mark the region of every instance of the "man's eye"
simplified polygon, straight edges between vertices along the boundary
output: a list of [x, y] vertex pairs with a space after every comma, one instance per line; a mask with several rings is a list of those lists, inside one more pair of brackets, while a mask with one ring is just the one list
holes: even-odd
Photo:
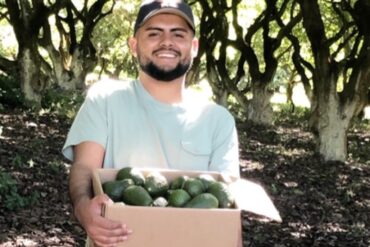
[[159, 35], [159, 33], [155, 32], [151, 33], [149, 33], [148, 36], [150, 37], [154, 37]]
[[181, 38], [183, 38], [185, 36], [181, 33], [175, 33], [175, 36]]

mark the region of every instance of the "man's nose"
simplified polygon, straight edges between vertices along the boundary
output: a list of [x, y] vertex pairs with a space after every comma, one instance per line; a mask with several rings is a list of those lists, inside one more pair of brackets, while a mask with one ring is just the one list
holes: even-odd
[[164, 32], [162, 36], [161, 43], [160, 45], [162, 46], [169, 47], [173, 46], [173, 35], [171, 35], [171, 33]]

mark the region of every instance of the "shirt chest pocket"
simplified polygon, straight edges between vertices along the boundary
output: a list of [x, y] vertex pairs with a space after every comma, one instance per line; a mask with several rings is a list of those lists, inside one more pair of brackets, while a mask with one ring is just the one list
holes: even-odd
[[196, 140], [199, 138], [196, 138], [192, 140], [181, 140], [181, 158], [182, 168], [188, 170], [202, 170], [207, 171], [208, 169], [211, 156], [211, 147], [210, 143], [205, 140]]

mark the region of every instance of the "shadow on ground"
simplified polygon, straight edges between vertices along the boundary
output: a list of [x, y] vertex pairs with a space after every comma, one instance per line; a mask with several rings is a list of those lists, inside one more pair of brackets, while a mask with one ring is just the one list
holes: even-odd
[[[347, 163], [332, 162], [326, 163], [314, 154], [314, 144], [312, 135], [302, 125], [286, 124], [282, 123], [277, 127], [266, 128], [248, 123], [238, 126], [240, 139], [242, 176], [261, 184], [271, 196], [283, 219], [283, 223], [277, 223], [246, 212], [243, 213], [243, 230], [244, 246], [271, 246], [275, 247], [292, 246], [370, 246], [370, 228], [369, 224], [370, 200], [369, 196], [370, 186], [370, 135], [368, 129], [352, 130], [349, 134], [349, 146], [350, 158]], [[2, 128], [0, 154], [0, 173], [11, 175], [2, 179], [11, 183], [7, 184], [11, 197], [2, 197], [0, 207], [0, 246], [83, 246], [85, 234], [73, 217], [67, 191], [68, 162], [59, 154], [70, 125], [71, 121], [51, 114], [39, 115], [17, 111], [0, 114], [0, 124]]]

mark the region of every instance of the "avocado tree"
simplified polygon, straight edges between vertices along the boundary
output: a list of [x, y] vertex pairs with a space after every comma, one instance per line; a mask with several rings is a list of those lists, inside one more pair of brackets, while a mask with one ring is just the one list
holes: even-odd
[[44, 23], [42, 36], [39, 40], [39, 45], [47, 51], [52, 63], [49, 72], [51, 77], [60, 87], [68, 89], [82, 88], [86, 87], [84, 83], [86, 75], [94, 70], [98, 60], [96, 53], [96, 49], [92, 41], [93, 36], [93, 32], [96, 26], [103, 18], [112, 13], [115, 3], [108, 0], [98, 0], [94, 2], [85, 1], [80, 5], [75, 4], [74, 1], [66, 1], [62, 9], [52, 14], [55, 21], [55, 28], [59, 37], [59, 43], [57, 48], [53, 44], [54, 38], [52, 34], [53, 29], [48, 21]]
[[[204, 10], [201, 18], [200, 35], [200, 41], [205, 46], [203, 50], [206, 55], [208, 78], [216, 95], [223, 99], [229, 94], [233, 95], [246, 113], [246, 118], [257, 123], [268, 124], [272, 124], [272, 108], [270, 104], [270, 100], [273, 91], [268, 87], [274, 78], [278, 65], [278, 59], [282, 52], [286, 52], [288, 49], [282, 49], [282, 44], [285, 37], [290, 34], [292, 29], [301, 19], [301, 15], [292, 11], [286, 14], [292, 4], [291, 0], [275, 1], [265, 1], [264, 7], [258, 15], [249, 26], [243, 26], [241, 17], [241, 13], [245, 8], [241, 0], [234, 0], [229, 4], [224, 1], [212, 1], [211, 5], [209, 1], [201, 0], [199, 2]], [[247, 93], [252, 93], [252, 99], [247, 99]], [[249, 79], [249, 83], [245, 83], [247, 78]], [[233, 50], [236, 55], [232, 56]]]
[[[303, 59], [299, 50], [295, 54], [295, 64], [302, 78], [307, 78], [311, 73], [313, 86], [310, 124], [317, 139], [317, 151], [327, 160], [339, 160], [344, 161], [347, 157], [347, 134], [351, 121], [363, 108], [367, 101], [367, 94], [370, 83], [370, 27], [369, 23], [370, 9], [370, 0], [364, 0], [351, 1], [349, 0], [324, 2], [316, 0], [298, 0], [303, 18], [303, 25], [310, 43], [310, 48], [313, 58], [312, 64]], [[295, 50], [299, 48], [298, 39], [291, 39], [294, 44]], [[327, 11], [331, 11], [330, 18], [327, 18]]]
[[103, 74], [112, 78], [127, 77], [136, 77], [138, 71], [133, 56], [132, 56], [128, 46], [127, 41], [133, 34], [133, 28], [136, 15], [139, 8], [140, 1], [120, 0], [122, 1], [117, 2], [113, 13], [106, 17], [98, 23], [93, 33], [92, 41], [97, 50], [98, 63], [96, 71], [98, 72], [100, 77]]
[[[82, 1], [74, 1], [70, 0], [56, 1], [14, 0], [1, 0], [0, 5], [2, 12], [2, 17], [5, 17], [13, 28], [18, 45], [18, 52], [16, 60], [12, 61], [6, 58], [0, 59], [0, 68], [4, 68], [4, 72], [12, 72], [5, 67], [12, 64], [12, 68], [16, 67], [22, 91], [27, 102], [40, 103], [42, 92], [52, 84], [57, 84], [63, 88], [71, 88], [82, 87], [86, 74], [94, 69], [97, 63], [96, 50], [91, 40], [93, 31], [97, 23], [104, 17], [112, 12], [115, 1], [110, 0]], [[52, 35], [58, 34], [58, 38]], [[55, 25], [50, 23], [51, 19]]]
[[[13, 28], [18, 44], [18, 51], [17, 60], [11, 64], [15, 64], [19, 72], [19, 76], [21, 83], [21, 87], [26, 100], [40, 102], [40, 97], [39, 92], [44, 88], [47, 81], [46, 77], [41, 71], [42, 58], [38, 51], [38, 36], [44, 22], [47, 22], [52, 9], [45, 6], [43, 2], [37, 1], [32, 2], [26, 1], [5, 0], [2, 4], [6, 7], [7, 11], [4, 15], [6, 14], [9, 21]], [[60, 8], [60, 3], [53, 5], [53, 8]], [[10, 61], [2, 59], [3, 62]]]

